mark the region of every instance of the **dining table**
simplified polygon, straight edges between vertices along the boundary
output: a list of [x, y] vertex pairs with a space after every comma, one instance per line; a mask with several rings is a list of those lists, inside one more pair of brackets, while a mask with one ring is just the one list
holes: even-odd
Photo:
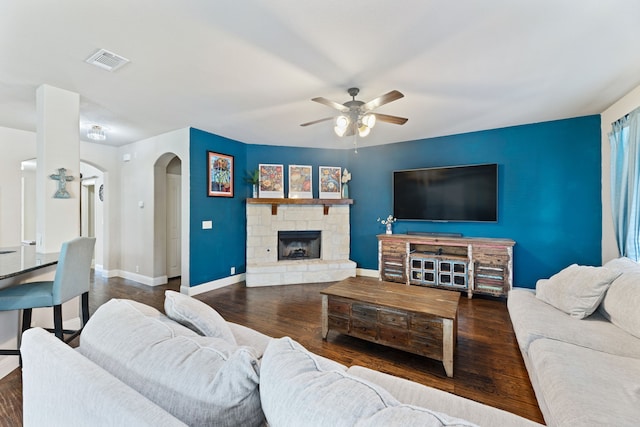
[[37, 252], [35, 245], [21, 245], [23, 246], [4, 247], [0, 248], [0, 289], [29, 281], [40, 280], [52, 280], [56, 264], [58, 263], [59, 253], [43, 253]]

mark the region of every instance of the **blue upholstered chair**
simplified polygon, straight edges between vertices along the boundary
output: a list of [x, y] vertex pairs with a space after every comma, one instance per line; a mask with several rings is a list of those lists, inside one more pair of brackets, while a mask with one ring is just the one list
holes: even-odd
[[[80, 237], [62, 244], [54, 280], [21, 284], [0, 290], [0, 311], [23, 310], [22, 333], [31, 327], [32, 308], [47, 307], [53, 307], [54, 329], [52, 330], [58, 338], [64, 341], [64, 333], [73, 334], [65, 341], [69, 341], [77, 336], [89, 318], [88, 296], [90, 284], [90, 272], [96, 238]], [[64, 330], [62, 323], [62, 303], [81, 295], [81, 305], [82, 325], [79, 330]], [[20, 355], [19, 349], [0, 350], [0, 355]]]

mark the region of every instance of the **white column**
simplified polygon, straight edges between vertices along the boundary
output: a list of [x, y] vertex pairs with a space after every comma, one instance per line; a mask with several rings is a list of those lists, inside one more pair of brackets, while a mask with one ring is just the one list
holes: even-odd
[[[36, 90], [37, 112], [37, 138], [36, 205], [36, 243], [38, 252], [49, 253], [58, 252], [63, 242], [80, 235], [80, 205], [79, 201], [80, 191], [79, 114], [79, 94], [47, 85], [42, 85]], [[50, 174], [57, 174], [59, 168], [66, 168], [66, 176], [72, 176], [74, 180], [66, 183], [66, 189], [69, 193], [69, 199], [54, 198], [58, 185], [58, 181], [51, 179]]]

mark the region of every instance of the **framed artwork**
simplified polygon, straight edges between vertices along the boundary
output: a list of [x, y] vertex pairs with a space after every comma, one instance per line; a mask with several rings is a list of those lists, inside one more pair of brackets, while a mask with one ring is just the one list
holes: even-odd
[[284, 198], [284, 166], [281, 164], [259, 164], [259, 198]]
[[288, 190], [289, 188], [288, 198], [313, 198], [312, 191], [312, 167], [307, 165], [289, 165], [289, 183]]
[[341, 199], [341, 167], [335, 167], [319, 166], [319, 198], [323, 199]]
[[234, 157], [232, 156], [208, 151], [208, 196], [217, 197], [234, 197]]

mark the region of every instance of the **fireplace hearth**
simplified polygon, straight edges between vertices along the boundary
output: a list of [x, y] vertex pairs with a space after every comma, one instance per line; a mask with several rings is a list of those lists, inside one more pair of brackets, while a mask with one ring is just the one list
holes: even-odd
[[278, 231], [278, 260], [298, 260], [319, 259], [321, 256], [321, 231], [314, 231], [309, 230], [305, 231]]

